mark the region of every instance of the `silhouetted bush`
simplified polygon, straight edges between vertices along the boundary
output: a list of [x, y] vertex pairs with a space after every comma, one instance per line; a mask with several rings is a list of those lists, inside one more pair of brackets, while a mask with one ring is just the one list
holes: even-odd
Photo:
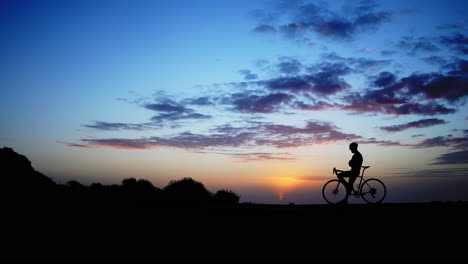
[[70, 180], [72, 181], [68, 181], [67, 184], [71, 189], [77, 191], [81, 191], [85, 189], [86, 187], [80, 183], [74, 180]]
[[132, 178], [126, 178], [122, 180], [122, 187], [125, 188], [130, 188], [134, 187], [137, 183], [137, 180], [135, 178], [131, 177]]
[[234, 192], [230, 190], [219, 190], [213, 197], [214, 202], [222, 204], [236, 204], [239, 202], [240, 196], [238, 195]]
[[145, 179], [141, 179], [137, 180], [133, 178], [125, 178], [122, 182], [122, 189], [124, 193], [128, 198], [147, 199], [152, 199], [150, 200], [159, 199], [161, 196], [162, 190], [156, 187], [149, 181]]
[[191, 178], [187, 177], [180, 180], [173, 180], [163, 189], [164, 195], [167, 199], [171, 200], [182, 201], [205, 202], [211, 201], [212, 194], [205, 188], [203, 184]]

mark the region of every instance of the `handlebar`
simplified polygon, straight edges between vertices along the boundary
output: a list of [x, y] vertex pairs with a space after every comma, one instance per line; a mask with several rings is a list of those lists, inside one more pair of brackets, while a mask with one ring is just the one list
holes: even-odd
[[337, 174], [339, 172], [344, 172], [341, 170], [337, 170], [334, 166], [333, 170], [333, 174]]

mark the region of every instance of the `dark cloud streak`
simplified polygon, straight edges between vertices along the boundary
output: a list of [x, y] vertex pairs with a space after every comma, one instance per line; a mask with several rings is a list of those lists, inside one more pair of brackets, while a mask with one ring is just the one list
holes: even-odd
[[446, 124], [450, 122], [444, 120], [435, 118], [430, 118], [432, 119], [424, 119], [416, 121], [405, 123], [403, 124], [390, 126], [380, 127], [381, 130], [388, 132], [397, 132], [413, 128], [423, 128], [437, 125]]
[[150, 128], [151, 124], [150, 123], [140, 124], [120, 123], [112, 123], [100, 121], [95, 121], [93, 125], [81, 125], [84, 127], [100, 130], [132, 130], [139, 131]]
[[468, 164], [468, 150], [464, 150], [456, 152], [446, 153], [436, 158], [435, 162], [430, 164], [433, 165], [443, 165], [464, 164]]

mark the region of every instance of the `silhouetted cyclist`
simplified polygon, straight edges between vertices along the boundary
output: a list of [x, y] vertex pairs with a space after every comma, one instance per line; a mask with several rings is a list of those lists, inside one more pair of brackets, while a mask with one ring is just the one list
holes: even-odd
[[[358, 144], [354, 142], [349, 145], [349, 149], [350, 149], [352, 153], [354, 153], [351, 159], [347, 164], [351, 167], [351, 171], [345, 171], [337, 174], [338, 179], [341, 181], [346, 188], [347, 192], [346, 197], [341, 203], [346, 204], [348, 203], [348, 199], [351, 193], [351, 191], [353, 187], [354, 182], [358, 176], [359, 176], [361, 167], [363, 162], [363, 158], [361, 154], [357, 149], [358, 149]], [[348, 176], [349, 178], [348, 182], [343, 178], [347, 178]]]

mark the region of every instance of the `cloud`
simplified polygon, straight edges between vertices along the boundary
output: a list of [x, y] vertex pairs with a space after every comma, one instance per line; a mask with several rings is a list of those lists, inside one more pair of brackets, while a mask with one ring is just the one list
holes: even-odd
[[359, 141], [358, 145], [359, 144], [373, 144], [378, 146], [387, 147], [394, 147], [396, 146], [405, 147], [408, 145], [404, 144], [399, 143], [401, 142], [386, 140], [378, 140], [374, 138], [372, 138], [368, 139]]
[[308, 80], [312, 82], [311, 90], [317, 95], [324, 97], [337, 93], [348, 88], [352, 86], [343, 79], [338, 76], [340, 75], [335, 74], [332, 72], [327, 72], [323, 71], [308, 77]]
[[466, 60], [460, 59], [448, 64], [446, 64], [443, 68], [446, 70], [448, 70], [448, 74], [458, 76], [465, 76], [465, 79], [468, 75], [468, 61]]
[[259, 25], [253, 29], [253, 32], [260, 33], [275, 33], [277, 31], [273, 26], [264, 24], [260, 24], [262, 25]]
[[[260, 18], [264, 18], [264, 16], [258, 17], [261, 22], [253, 31], [261, 33], [279, 31], [289, 38], [301, 38], [305, 34], [312, 32], [319, 36], [339, 40], [350, 40], [360, 33], [375, 30], [384, 23], [391, 21], [393, 13], [384, 11], [376, 11], [377, 4], [364, 4], [360, 2], [352, 6], [344, 6], [343, 12], [338, 12], [331, 10], [325, 3], [315, 3], [308, 1], [289, 1], [287, 5], [283, 2], [277, 6], [278, 12], [269, 13], [270, 15], [269, 24], [265, 24]], [[289, 22], [276, 26], [270, 24], [275, 21], [283, 21], [286, 20]], [[286, 19], [279, 18], [284, 16], [288, 17]], [[272, 14], [276, 14], [275, 18], [272, 18]], [[264, 11], [263, 14], [268, 13]]]
[[396, 53], [396, 51], [390, 50], [383, 50], [379, 53], [383, 56], [390, 56]]
[[202, 134], [196, 134], [189, 132], [184, 132], [172, 137], [152, 137], [148, 140], [156, 145], [171, 147], [181, 148], [186, 149], [201, 149], [213, 147], [238, 147], [251, 145], [251, 142], [254, 136], [252, 133], [246, 132], [241, 132], [234, 134], [210, 134], [206, 135]]
[[[428, 103], [424, 104], [416, 103], [409, 103], [397, 106], [393, 105], [387, 106], [383, 106], [378, 108], [370, 109], [372, 111], [377, 110], [375, 111], [387, 114], [397, 115], [408, 115], [412, 114], [417, 115], [436, 115], [440, 114], [444, 115], [448, 114], [452, 114], [456, 112], [456, 109], [451, 108], [447, 108], [446, 106], [440, 104], [434, 103]], [[361, 110], [363, 109], [358, 109]]]
[[94, 121], [94, 124], [86, 125], [81, 125], [84, 127], [100, 130], [110, 131], [123, 130], [129, 130], [140, 131], [150, 129], [160, 128], [167, 125], [170, 125], [174, 127], [179, 125], [174, 121], [185, 120], [192, 120], [211, 119], [212, 115], [206, 115], [197, 113], [192, 109], [186, 107], [182, 104], [188, 104], [200, 106], [204, 106], [213, 104], [208, 97], [201, 97], [197, 98], [187, 98], [178, 103], [172, 100], [165, 98], [157, 98], [160, 102], [138, 104], [145, 108], [160, 113], [157, 115], [152, 117], [150, 122], [134, 124], [135, 123], [119, 123], [99, 121]]
[[262, 152], [252, 153], [218, 153], [220, 152], [214, 154], [231, 156], [237, 159], [241, 162], [261, 161], [274, 160], [287, 161], [291, 161], [296, 160], [296, 158], [290, 156], [291, 154], [287, 152], [277, 153]]
[[430, 56], [422, 59], [424, 61], [429, 64], [435, 65], [438, 66], [444, 65], [448, 62], [445, 59], [439, 56]]
[[204, 107], [214, 105], [214, 101], [215, 99], [209, 96], [195, 97], [190, 97], [177, 101], [173, 100], [162, 91], [156, 91], [152, 98], [145, 97], [141, 97], [134, 100], [122, 99], [118, 99], [138, 106], [156, 113], [156, 115], [152, 116], [148, 122], [142, 123], [127, 123], [115, 122], [93, 121], [93, 124], [89, 124], [81, 125], [84, 127], [99, 130], [107, 131], [128, 130], [139, 131], [169, 127], [175, 128], [181, 126], [183, 120], [201, 120], [214, 118], [212, 117], [214, 116], [198, 113], [193, 109], [186, 107], [189, 105], [199, 107]]
[[304, 66], [298, 59], [291, 57], [280, 57], [281, 62], [276, 65], [277, 68], [279, 72], [284, 74], [291, 75], [296, 75], [300, 73]]
[[397, 46], [398, 47], [404, 50], [409, 55], [415, 55], [421, 52], [429, 52], [431, 53], [440, 51], [440, 48], [433, 44], [433, 41], [425, 37], [419, 37], [417, 38], [413, 36], [403, 36], [398, 43]]
[[157, 124], [160, 124], [165, 121], [173, 121], [191, 119], [210, 119], [213, 117], [210, 115], [206, 115], [198, 113], [179, 113], [175, 112], [173, 113], [163, 113], [152, 117], [151, 120]]
[[272, 90], [284, 90], [293, 92], [297, 92], [311, 90], [312, 86], [306, 79], [306, 76], [296, 76], [292, 77], [280, 77], [263, 81], [260, 81], [259, 84], [263, 85], [267, 88], [268, 88]]
[[82, 139], [82, 141], [87, 142], [90, 146], [99, 147], [107, 147], [117, 149], [149, 149], [157, 147], [171, 147], [189, 149], [202, 149], [206, 147], [235, 147], [245, 145], [247, 140], [251, 137], [250, 135], [240, 134], [229, 138], [224, 135], [206, 135], [194, 134], [187, 131], [176, 136], [167, 138], [155, 137], [136, 139], [113, 138], [107, 139]]
[[464, 55], [468, 54], [468, 37], [461, 33], [455, 33], [451, 36], [442, 36], [440, 39], [442, 44], [446, 45], [446, 46], [451, 48], [457, 53], [463, 54]]
[[[157, 124], [161, 124], [166, 121], [173, 121], [191, 119], [209, 119], [213, 117], [209, 115], [204, 115], [199, 113], [195, 113], [193, 109], [187, 108], [180, 104], [170, 101], [172, 102], [160, 103], [154, 103], [144, 104], [145, 108], [153, 111], [160, 112], [159, 114], [151, 118], [152, 121]], [[193, 101], [191, 102], [204, 103], [205, 99], [196, 98], [200, 101]]]
[[421, 95], [427, 99], [444, 99], [451, 103], [458, 101], [468, 95], [468, 78], [461, 76], [446, 76], [436, 73], [413, 75], [402, 79], [400, 84], [405, 86], [408, 90], [408, 93], [414, 95]]
[[468, 138], [467, 136], [463, 137], [438, 136], [432, 138], [426, 139], [416, 144], [409, 145], [410, 147], [415, 148], [420, 148], [441, 147], [450, 147], [453, 149], [464, 149], [468, 148]]
[[143, 106], [147, 109], [159, 112], [164, 112], [181, 113], [188, 112], [191, 110], [190, 109], [183, 107], [185, 106], [172, 104], [166, 103], [154, 103], [152, 104], [146, 104]]
[[[237, 96], [238, 100], [224, 100], [224, 103], [234, 104], [233, 110], [240, 112], [272, 113], [279, 110], [283, 106], [287, 106], [302, 110], [315, 110], [336, 109], [358, 113], [379, 113], [393, 115], [443, 115], [455, 113], [457, 108], [446, 106], [447, 103], [455, 107], [458, 103], [462, 104], [468, 95], [468, 63], [464, 60], [457, 60], [445, 65], [442, 72], [425, 73], [421, 74], [417, 73], [401, 78], [389, 71], [384, 71], [374, 76], [367, 76], [371, 87], [358, 92], [342, 93], [351, 87], [342, 77], [352, 73], [362, 73], [361, 69], [387, 66], [392, 62], [388, 60], [370, 60], [363, 58], [345, 58], [333, 53], [328, 53], [321, 56], [327, 61], [307, 66], [290, 58], [285, 58], [285, 62], [279, 72], [287, 75], [275, 78], [238, 84], [244, 89], [248, 87], [257, 88], [249, 90], [249, 95], [242, 94]], [[330, 102], [328, 97], [341, 94], [340, 101]], [[307, 74], [293, 75], [304, 68]], [[280, 98], [277, 94], [279, 91], [289, 95]], [[252, 94], [260, 92], [264, 94]]]
[[380, 127], [381, 130], [388, 132], [397, 132], [405, 130], [412, 128], [421, 128], [428, 127], [436, 125], [445, 124], [449, 123], [450, 122], [444, 120], [435, 118], [430, 118], [432, 119], [423, 119], [416, 121], [405, 123], [403, 124], [390, 126]]
[[258, 75], [257, 74], [253, 74], [250, 70], [240, 70], [239, 73], [242, 74], [245, 80], [253, 80], [258, 78]]
[[139, 131], [150, 128], [152, 124], [146, 123], [148, 124], [140, 124], [120, 123], [112, 123], [100, 121], [94, 121], [94, 125], [81, 125], [84, 127], [100, 130], [132, 130]]
[[272, 146], [278, 148], [286, 148], [303, 146], [341, 141], [345, 140], [348, 141], [359, 139], [362, 137], [358, 135], [345, 133], [341, 132], [340, 129], [328, 122], [313, 121], [309, 121], [304, 128], [294, 127], [294, 126], [270, 124], [265, 123], [260, 126], [255, 127], [255, 130], [262, 134], [264, 136], [255, 140], [257, 145]]
[[466, 168], [449, 168], [445, 169], [433, 169], [413, 170], [405, 172], [395, 173], [393, 173], [400, 176], [386, 176], [389, 178], [400, 178], [404, 177], [413, 178], [445, 178], [445, 179], [453, 177], [466, 177]]
[[454, 137], [450, 136], [439, 136], [423, 140], [417, 143], [413, 144], [406, 144], [395, 141], [378, 140], [374, 138], [360, 140], [358, 144], [374, 144], [378, 146], [382, 146], [386, 147], [391, 146], [396, 146], [416, 149], [423, 148], [444, 147], [448, 147], [452, 149], [464, 149], [468, 148], [468, 137]]
[[[289, 91], [294, 93], [305, 92], [314, 94], [323, 97], [331, 95], [350, 87], [350, 86], [341, 76], [351, 73], [351, 69], [347, 66], [339, 63], [321, 63], [319, 64], [308, 67], [309, 74], [275, 78], [257, 82], [258, 85], [261, 85], [271, 90], [278, 90]], [[299, 70], [294, 67], [299, 67], [295, 62], [293, 67], [291, 64], [284, 65], [283, 73], [285, 71], [291, 73]]]
[[214, 105], [211, 98], [208, 96], [203, 96], [205, 97], [189, 98], [184, 99], [180, 102], [183, 104], [201, 106], [205, 106]]
[[437, 26], [438, 29], [445, 30], [461, 30], [467, 28], [467, 24], [465, 20], [461, 20], [454, 23], [450, 23], [444, 24]]
[[80, 144], [74, 143], [64, 142], [60, 141], [56, 141], [56, 143], [65, 145], [69, 147], [84, 148], [92, 148], [92, 146]]
[[212, 130], [213, 134], [197, 134], [189, 132], [184, 132], [173, 136], [161, 137], [156, 136], [152, 137], [136, 139], [110, 138], [111, 139], [82, 139], [82, 141], [93, 147], [107, 147], [121, 149], [147, 149], [159, 147], [170, 147], [194, 150], [231, 147], [236, 148], [248, 147], [246, 148], [265, 146], [263, 147], [285, 148], [298, 147], [317, 144], [323, 144], [340, 141], [349, 141], [362, 138], [358, 135], [345, 133], [341, 132], [339, 128], [328, 122], [314, 121], [308, 121], [305, 127], [299, 127], [259, 122], [250, 122], [247, 126], [241, 127], [233, 127], [229, 125], [220, 126]]
[[392, 73], [384, 71], [384, 72], [379, 73], [379, 74], [375, 79], [373, 83], [375, 87], [387, 87], [395, 83], [397, 76]]
[[232, 95], [232, 98], [229, 98], [230, 102], [233, 106], [232, 110], [237, 112], [248, 113], [272, 113], [277, 111], [283, 105], [288, 104], [291, 100], [293, 96], [285, 93], [275, 93], [264, 95], [252, 95], [248, 94], [238, 93]]
[[415, 74], [403, 78], [397, 79], [394, 74], [387, 72], [383, 72], [372, 78], [372, 85], [381, 89], [368, 89], [361, 92], [345, 96], [341, 99], [346, 103], [340, 106], [341, 109], [354, 111], [358, 113], [368, 112], [401, 115], [413, 114], [424, 115], [447, 114], [456, 113], [455, 109], [449, 108], [442, 104], [444, 102], [452, 104], [463, 102], [468, 94], [468, 81], [466, 73], [466, 65], [462, 62], [458, 62], [446, 67], [453, 69], [446, 74], [437, 73]]
[[343, 75], [351, 73], [360, 73], [368, 71], [369, 69], [373, 69], [382, 68], [391, 64], [392, 60], [378, 60], [370, 59], [362, 57], [342, 57], [333, 52], [327, 53], [320, 55], [323, 59], [332, 61], [336, 62], [333, 68], [326, 67], [327, 62], [319, 64], [321, 67], [322, 71], [328, 71], [330, 70], [336, 72], [336, 69], [339, 69], [340, 66], [343, 70], [340, 75]]
[[296, 101], [294, 107], [296, 108], [294, 109], [313, 111], [317, 111], [326, 110], [328, 109], [337, 108], [337, 106], [323, 101], [316, 101], [311, 104], [305, 103], [301, 101]]
[[[293, 57], [279, 57], [279, 63], [272, 65], [275, 67], [267, 67], [270, 71], [273, 70], [279, 76], [274, 78], [262, 80], [246, 82], [228, 83], [232, 87], [243, 90], [242, 92], [229, 94], [225, 96], [220, 102], [223, 104], [229, 104], [233, 106], [231, 110], [239, 112], [254, 113], [272, 113], [277, 111], [284, 106], [293, 106], [297, 109], [302, 109], [317, 110], [326, 103], [327, 108], [331, 108], [329, 103], [323, 102], [319, 105], [303, 101], [319, 97], [328, 99], [328, 97], [339, 93], [351, 87], [351, 85], [345, 81], [343, 77], [349, 74], [356, 73], [360, 73], [371, 68], [382, 67], [389, 64], [390, 60], [373, 60], [362, 58], [343, 58], [334, 53], [329, 53], [322, 56], [326, 61], [310, 65], [306, 65], [302, 63], [297, 59]], [[243, 70], [242, 74], [251, 74], [250, 70]], [[292, 99], [296, 99], [296, 103], [291, 105]], [[263, 62], [261, 67], [265, 67], [266, 62]], [[336, 105], [335, 108], [340, 109]]]
[[158, 146], [157, 142], [152, 141], [144, 138], [140, 139], [133, 139], [113, 138], [108, 139], [82, 139], [81, 141], [88, 143], [89, 146], [96, 147], [107, 147], [117, 149], [149, 149]]
[[443, 165], [462, 164], [468, 164], [468, 150], [464, 150], [456, 152], [446, 153], [436, 158], [435, 162], [430, 164], [433, 165]]
[[[383, 147], [431, 148], [436, 147], [448, 147], [454, 149], [468, 149], [468, 137], [454, 137], [450, 135], [444, 137], [440, 136], [426, 139], [414, 144], [404, 144], [396, 141], [386, 140], [380, 140], [373, 138], [366, 139], [359, 135], [343, 132], [330, 122], [312, 120], [308, 122], [302, 127], [255, 121], [249, 121], [243, 126], [237, 127], [227, 124], [214, 128], [207, 134], [196, 134], [189, 131], [170, 136], [157, 136], [133, 139], [123, 138], [105, 138], [101, 139], [89, 138], [81, 139], [87, 144], [61, 143], [73, 147], [103, 147], [119, 149], [146, 149], [166, 147], [185, 149], [196, 152], [205, 151], [212, 153], [219, 153], [219, 149], [233, 148], [244, 149], [250, 149], [256, 147], [271, 147], [279, 149], [288, 148], [293, 148], [344, 141], [348, 142], [355, 141], [361, 144], [372, 144]], [[292, 158], [283, 155], [255, 152], [247, 154], [235, 154], [231, 155], [246, 161], [274, 159], [279, 160], [292, 160]], [[423, 126], [428, 125], [423, 122], [419, 122]], [[411, 123], [403, 125], [413, 127]], [[437, 162], [442, 162], [442, 158]]]

